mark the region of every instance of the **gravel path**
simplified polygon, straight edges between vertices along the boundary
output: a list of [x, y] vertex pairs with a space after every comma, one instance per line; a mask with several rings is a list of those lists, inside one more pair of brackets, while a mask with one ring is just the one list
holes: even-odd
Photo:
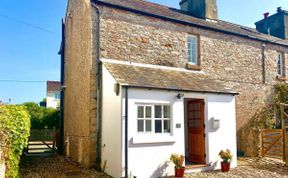
[[234, 169], [232, 169], [227, 173], [223, 173], [220, 171], [214, 171], [197, 173], [193, 173], [185, 176], [185, 177], [190, 178], [209, 178], [207, 177], [216, 178], [285, 178], [283, 177], [288, 178], [288, 167], [284, 166], [284, 163], [280, 160], [276, 159], [264, 158], [239, 158], [238, 161], [238, 167]]
[[57, 155], [51, 155], [49, 156], [24, 156], [21, 158], [20, 169], [20, 177], [27, 178], [106, 178], [110, 177], [106, 175], [105, 174], [96, 172], [94, 169], [87, 169], [80, 167], [80, 165], [63, 156]]
[[[24, 156], [21, 160], [20, 169], [20, 173], [21, 177], [26, 178], [83, 178], [103, 178], [110, 177], [102, 173], [99, 173], [92, 169], [86, 169], [82, 168], [76, 163], [68, 159], [63, 156], [55, 155], [51, 155], [53, 156], [40, 157]], [[186, 174], [185, 177], [190, 178], [256, 178], [281, 178], [285, 177], [288, 178], [288, 167], [285, 167], [281, 160], [265, 158], [239, 158], [238, 163], [238, 167], [229, 171], [228, 173], [223, 173], [219, 171], [202, 172], [198, 173]]]

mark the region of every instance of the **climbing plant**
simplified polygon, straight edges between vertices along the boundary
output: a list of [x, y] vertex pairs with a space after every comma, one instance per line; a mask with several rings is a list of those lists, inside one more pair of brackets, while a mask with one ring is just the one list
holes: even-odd
[[276, 85], [275, 84], [274, 93], [272, 97], [272, 100], [274, 104], [287, 103], [288, 103], [288, 84], [284, 83], [280, 83]]
[[[280, 110], [280, 103], [284, 103], [288, 104], [288, 84], [284, 83], [280, 83], [276, 85], [275, 84], [274, 91], [272, 97], [272, 102], [275, 107], [274, 111], [276, 120], [276, 126], [277, 128], [281, 128]], [[286, 112], [288, 112], [287, 110]]]
[[4, 155], [6, 167], [7, 168], [5, 176], [10, 178], [19, 177], [19, 166], [18, 166], [23, 149], [27, 146], [30, 129], [30, 117], [28, 112], [24, 106], [10, 105], [0, 105], [0, 130], [2, 130], [5, 136], [5, 144]]

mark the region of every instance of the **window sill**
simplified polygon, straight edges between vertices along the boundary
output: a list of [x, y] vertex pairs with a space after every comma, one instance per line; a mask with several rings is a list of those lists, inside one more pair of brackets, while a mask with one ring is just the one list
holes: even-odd
[[284, 76], [278, 76], [280, 75], [276, 76], [276, 79], [279, 81], [287, 81], [288, 79], [288, 78]]
[[138, 135], [133, 137], [133, 144], [144, 144], [167, 143], [172, 143], [176, 142], [176, 140], [173, 136], [166, 134], [159, 134], [161, 135], [153, 134], [141, 134], [143, 135]]
[[191, 63], [187, 63], [186, 66], [187, 69], [197, 70], [201, 70], [202, 69], [201, 66], [192, 64]]

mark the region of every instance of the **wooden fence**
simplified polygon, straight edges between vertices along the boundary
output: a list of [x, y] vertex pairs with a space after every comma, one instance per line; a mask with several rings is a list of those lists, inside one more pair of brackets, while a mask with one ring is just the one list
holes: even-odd
[[31, 131], [30, 129], [30, 135], [28, 144], [26, 149], [26, 153], [29, 154], [35, 154], [50, 153], [55, 151], [57, 147], [56, 146], [56, 131], [54, 130], [42, 129], [44, 130], [36, 130], [32, 129]]
[[285, 104], [281, 103], [280, 105], [281, 117], [281, 121], [283, 136], [283, 162], [284, 160], [287, 166], [288, 164], [288, 116], [287, 112], [288, 108], [288, 104]]
[[280, 104], [281, 122], [281, 129], [261, 129], [260, 132], [260, 138], [261, 144], [260, 155], [262, 156], [282, 159], [285, 163], [287, 166], [288, 164], [288, 113], [288, 104], [284, 104], [282, 103]]
[[274, 158], [283, 159], [284, 154], [283, 151], [283, 134], [282, 129], [261, 129], [260, 132], [261, 147], [261, 151], [260, 152], [262, 157], [269, 157]]

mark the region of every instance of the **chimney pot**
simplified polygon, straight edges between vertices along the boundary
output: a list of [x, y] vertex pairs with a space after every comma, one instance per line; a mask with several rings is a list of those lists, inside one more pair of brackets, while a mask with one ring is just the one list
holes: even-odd
[[267, 12], [262, 15], [264, 15], [264, 19], [268, 18], [269, 16], [269, 12]]
[[282, 11], [282, 7], [277, 7], [277, 13], [283, 12]]

